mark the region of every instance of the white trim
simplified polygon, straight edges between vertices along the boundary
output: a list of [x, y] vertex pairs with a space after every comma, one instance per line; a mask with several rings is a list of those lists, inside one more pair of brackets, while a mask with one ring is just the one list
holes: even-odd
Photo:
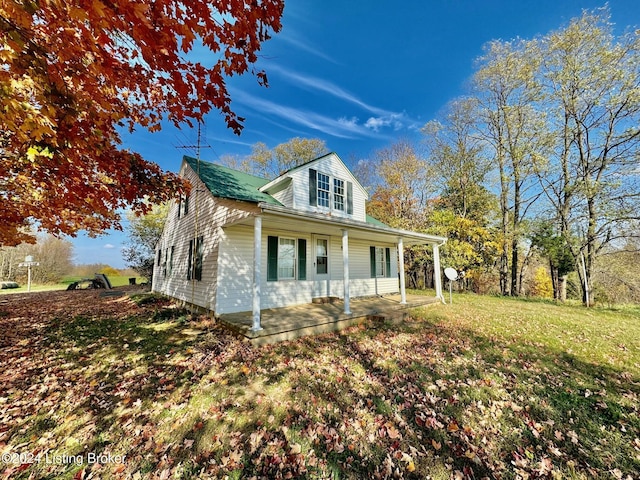
[[262, 238], [262, 216], [254, 216], [254, 243], [253, 282], [252, 290], [253, 294], [253, 324], [251, 329], [253, 332], [262, 330], [261, 323], [260, 325], [261, 317], [260, 311], [261, 307], [261, 260]]
[[403, 238], [399, 236], [398, 241], [398, 265], [400, 285], [401, 300], [400, 304], [406, 304], [405, 276], [404, 261], [404, 251]]
[[324, 223], [334, 227], [341, 226], [383, 234], [390, 234], [396, 236], [401, 235], [407, 244], [436, 244], [443, 245], [448, 238], [439, 236], [431, 235], [383, 226], [374, 225], [367, 223], [347, 218], [340, 217], [308, 212], [293, 211], [286, 207], [273, 205], [262, 202], [257, 205], [263, 212], [301, 220], [310, 220], [319, 223]]
[[342, 233], [342, 244], [343, 266], [344, 299], [344, 314], [351, 314], [350, 307], [349, 283], [350, 279], [349, 274], [349, 251], [348, 230], [343, 228]]
[[[297, 280], [297, 253], [298, 243], [296, 238], [287, 236], [278, 236], [277, 268], [277, 275], [278, 281]], [[293, 257], [292, 276], [281, 276], [281, 262], [285, 257], [282, 256], [282, 252], [283, 240], [289, 242], [293, 242]]]
[[442, 288], [442, 279], [441, 272], [440, 259], [439, 248], [441, 244], [434, 244], [433, 247], [434, 278], [434, 280], [436, 297], [440, 299], [443, 304], [446, 303], [443, 295]]

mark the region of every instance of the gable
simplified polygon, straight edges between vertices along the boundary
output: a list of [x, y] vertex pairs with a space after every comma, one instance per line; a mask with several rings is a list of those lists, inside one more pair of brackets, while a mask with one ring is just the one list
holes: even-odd
[[352, 183], [354, 187], [359, 190], [359, 194], [364, 196], [365, 201], [369, 198], [368, 193], [362, 185], [336, 153], [332, 152], [292, 168], [282, 173], [275, 179], [270, 181], [260, 188], [261, 191], [272, 193], [280, 188], [281, 183], [298, 176], [301, 171], [307, 171], [311, 169], [318, 171], [327, 171], [331, 172], [336, 176], [344, 179]]

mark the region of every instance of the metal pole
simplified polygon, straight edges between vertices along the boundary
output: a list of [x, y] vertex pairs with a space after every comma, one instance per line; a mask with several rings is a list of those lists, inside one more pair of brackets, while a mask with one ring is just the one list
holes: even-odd
[[450, 299], [450, 304], [452, 304], [452, 280], [449, 280]]
[[28, 293], [32, 292], [31, 291], [31, 266], [30, 261], [27, 266], [28, 270]]

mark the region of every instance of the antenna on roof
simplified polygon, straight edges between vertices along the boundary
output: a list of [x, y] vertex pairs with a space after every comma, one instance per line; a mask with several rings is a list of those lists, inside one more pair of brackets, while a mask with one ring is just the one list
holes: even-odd
[[[196, 183], [194, 199], [195, 208], [194, 221], [194, 231], [193, 244], [191, 258], [191, 281], [192, 285], [191, 300], [192, 308], [195, 308], [195, 287], [197, 264], [200, 257], [203, 246], [198, 236], [199, 232], [199, 207], [198, 194], [201, 190]], [[201, 131], [202, 121], [198, 120], [197, 142], [196, 145], [179, 145], [175, 148], [195, 150], [197, 163], [197, 172], [198, 181], [200, 181], [200, 152], [201, 148], [213, 148], [207, 144], [203, 146], [201, 142]]]

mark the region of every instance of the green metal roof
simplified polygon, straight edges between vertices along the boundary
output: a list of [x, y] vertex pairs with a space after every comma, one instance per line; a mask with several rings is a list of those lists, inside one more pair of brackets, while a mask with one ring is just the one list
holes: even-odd
[[371, 224], [377, 226], [392, 228], [382, 222], [367, 214], [366, 217], [366, 223]]
[[256, 203], [264, 202], [269, 204], [282, 206], [283, 205], [270, 195], [259, 191], [259, 188], [267, 184], [269, 180], [242, 172], [226, 167], [196, 159], [185, 155], [184, 159], [193, 170], [198, 174], [200, 178], [212, 194], [217, 197], [251, 202]]
[[[191, 168], [198, 174], [200, 178], [212, 194], [217, 197], [258, 203], [262, 202], [273, 205], [280, 206], [285, 206], [268, 194], [258, 190], [269, 182], [269, 180], [223, 166], [200, 160], [184, 155], [184, 159]], [[366, 223], [377, 226], [387, 227], [389, 226], [371, 216], [366, 214]]]

